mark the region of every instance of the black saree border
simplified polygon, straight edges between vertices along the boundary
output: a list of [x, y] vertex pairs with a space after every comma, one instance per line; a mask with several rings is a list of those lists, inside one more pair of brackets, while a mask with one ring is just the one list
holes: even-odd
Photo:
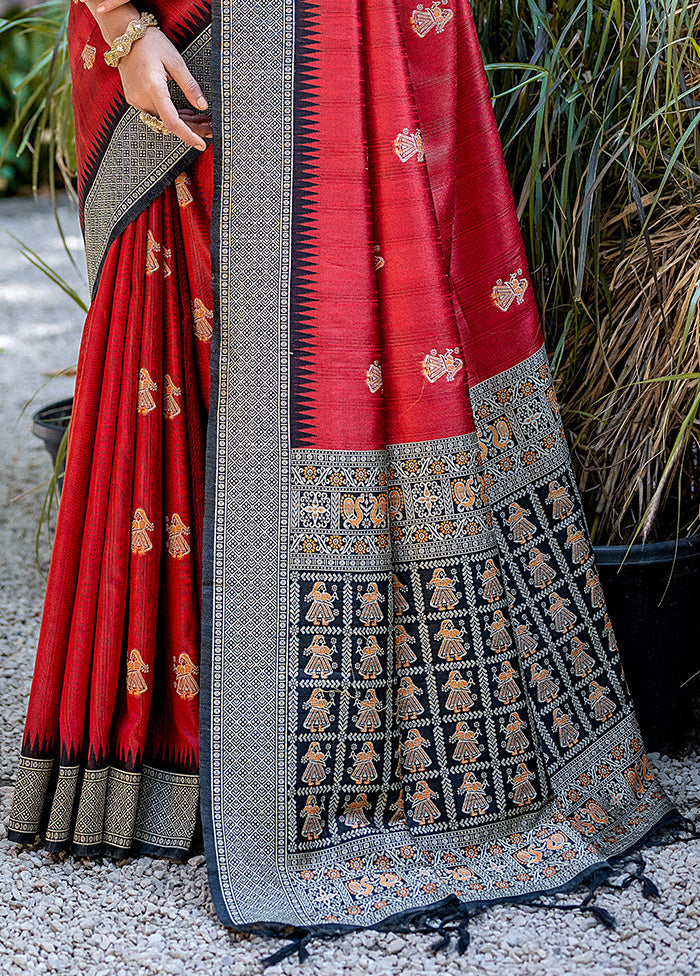
[[212, 115], [213, 145], [213, 191], [210, 233], [211, 278], [213, 306], [212, 338], [210, 352], [210, 395], [205, 452], [205, 498], [204, 502], [202, 580], [199, 723], [200, 815], [210, 894], [219, 919], [227, 925], [232, 924], [219, 888], [213, 828], [213, 807], [210, 789], [211, 769], [210, 755], [211, 729], [210, 699], [213, 628], [213, 580], [214, 512], [216, 493], [217, 435], [216, 408], [219, 392], [219, 363], [221, 344], [221, 323], [219, 278], [221, 237], [223, 100], [221, 90], [222, 62], [221, 24], [222, 18], [219, 0], [212, 0], [211, 86], [210, 107]]

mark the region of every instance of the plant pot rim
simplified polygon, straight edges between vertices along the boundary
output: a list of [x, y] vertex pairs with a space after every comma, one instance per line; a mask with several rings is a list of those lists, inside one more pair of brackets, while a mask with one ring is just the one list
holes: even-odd
[[635, 565], [655, 563], [671, 563], [690, 558], [700, 555], [700, 533], [692, 536], [675, 540], [637, 544], [630, 546], [621, 545], [599, 546], [594, 546], [595, 559], [599, 565]]
[[[46, 417], [46, 413], [54, 413], [64, 408], [72, 407], [74, 398], [70, 397], [44, 405], [32, 415], [32, 423], [44, 427], [58, 427], [59, 424], [51, 421], [51, 419]], [[61, 427], [65, 424], [60, 424]]]

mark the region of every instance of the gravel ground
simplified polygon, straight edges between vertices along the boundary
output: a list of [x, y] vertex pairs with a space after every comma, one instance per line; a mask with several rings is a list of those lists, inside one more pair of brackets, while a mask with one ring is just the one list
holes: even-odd
[[[5, 824], [29, 687], [45, 582], [34, 555], [35, 531], [49, 469], [48, 457], [30, 432], [29, 411], [19, 418], [23, 405], [52, 372], [75, 364], [83, 313], [19, 254], [4, 227], [35, 249], [85, 295], [86, 285], [63, 251], [47, 201], [0, 200], [0, 321], [0, 473], [0, 796], [3, 812], [0, 834], [0, 971], [5, 974], [145, 974], [252, 974], [261, 972], [261, 960], [278, 946], [257, 938], [233, 936], [218, 924], [209, 898], [203, 857], [196, 856], [183, 865], [143, 858], [119, 864], [49, 856], [41, 850], [20, 852], [5, 839]], [[294, 957], [266, 970], [269, 976], [301, 973], [444, 974], [451, 976], [539, 976], [544, 972], [591, 976], [695, 976], [700, 970], [700, 846], [696, 843], [678, 843], [646, 852], [647, 871], [661, 890], [660, 900], [645, 900], [637, 883], [621, 893], [602, 891], [597, 901], [618, 918], [615, 932], [580, 912], [535, 911], [499, 905], [471, 923], [472, 943], [465, 955], [430, 952], [430, 938], [364, 932], [330, 943], [311, 943], [311, 959], [302, 966]], [[651, 756], [662, 782], [683, 812], [700, 821], [700, 749], [680, 758]], [[75, 219], [64, 202], [62, 209], [68, 239], [82, 273], [82, 252]], [[72, 393], [72, 379], [61, 376], [37, 396], [40, 404]], [[44, 572], [50, 549], [45, 539], [39, 548]]]

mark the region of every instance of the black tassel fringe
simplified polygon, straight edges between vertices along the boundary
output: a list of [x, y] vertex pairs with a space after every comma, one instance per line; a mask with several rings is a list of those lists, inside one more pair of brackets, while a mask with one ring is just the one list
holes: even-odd
[[[700, 830], [696, 824], [679, 813], [664, 819], [655, 830], [631, 850], [611, 859], [610, 863], [596, 868], [585, 878], [579, 877], [563, 889], [550, 893], [484, 902], [461, 903], [454, 896], [437, 905], [404, 913], [375, 926], [374, 930], [405, 934], [423, 934], [437, 937], [430, 947], [433, 952], [447, 951], [453, 945], [460, 956], [468, 950], [471, 938], [469, 927], [471, 921], [497, 904], [511, 903], [532, 910], [578, 911], [592, 916], [608, 929], [616, 929], [616, 920], [609, 910], [593, 901], [601, 890], [621, 892], [639, 882], [643, 897], [655, 899], [661, 896], [657, 884], [645, 873], [646, 863], [639, 847], [653, 848], [700, 839]], [[246, 929], [255, 934], [273, 938], [286, 937], [290, 940], [263, 961], [263, 967], [273, 966], [295, 955], [302, 964], [309, 956], [309, 943], [314, 940], [327, 940], [337, 938], [358, 930], [348, 926], [328, 926], [306, 929], [282, 928], [276, 925], [257, 925]], [[557, 897], [567, 891], [579, 890], [585, 886], [587, 890], [581, 901], [576, 903], [558, 901]]]

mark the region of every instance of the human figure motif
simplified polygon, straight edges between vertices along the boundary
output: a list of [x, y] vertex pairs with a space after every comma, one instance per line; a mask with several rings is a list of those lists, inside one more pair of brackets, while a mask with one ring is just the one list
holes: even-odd
[[302, 836], [311, 841], [316, 840], [322, 835], [322, 822], [320, 816], [321, 810], [315, 795], [309, 795], [301, 812], [305, 819], [301, 830]]
[[579, 738], [579, 733], [570, 716], [558, 708], [554, 708], [552, 716], [552, 727], [553, 731], [557, 731], [560, 745], [563, 748], [570, 748], [578, 742]]
[[155, 239], [150, 228], [147, 233], [146, 262], [146, 273], [149, 277], [159, 269], [160, 265], [156, 256], [161, 250], [161, 245]]
[[492, 635], [488, 642], [495, 653], [499, 653], [508, 649], [512, 645], [512, 640], [509, 631], [509, 621], [500, 609], [494, 610], [494, 616], [492, 622], [487, 625]]
[[178, 559], [182, 559], [189, 554], [191, 550], [186, 537], [190, 535], [190, 527], [185, 524], [179, 514], [174, 513], [170, 519], [166, 516], [165, 524], [167, 541], [166, 542], [167, 550], [171, 557]]
[[401, 616], [410, 609], [409, 604], [404, 595], [408, 588], [407, 584], [401, 582], [395, 572], [392, 576], [394, 611], [395, 616]]
[[169, 278], [172, 274], [172, 270], [168, 262], [172, 257], [172, 250], [166, 247], [163, 250], [164, 259], [163, 264], [164, 278]]
[[616, 707], [613, 701], [605, 694], [609, 689], [595, 681], [591, 681], [589, 685], [589, 695], [585, 700], [593, 705], [593, 714], [597, 721], [603, 722], [610, 718], [615, 711]]
[[184, 700], [190, 700], [196, 697], [200, 690], [196, 677], [199, 672], [199, 668], [192, 660], [186, 652], [181, 652], [177, 660], [173, 657], [173, 666], [175, 674], [175, 679], [174, 684], [176, 693]]
[[474, 762], [479, 758], [483, 751], [483, 747], [479, 745], [476, 733], [468, 726], [466, 722], [460, 721], [457, 726], [449, 741], [455, 744], [455, 748], [453, 754], [453, 760], [458, 763], [463, 764]]
[[192, 304], [192, 313], [194, 321], [193, 329], [195, 337], [201, 341], [207, 341], [211, 340], [213, 333], [213, 311], [207, 308], [204, 302], [200, 298], [196, 298]]
[[317, 634], [313, 636], [312, 640], [305, 653], [309, 655], [309, 659], [304, 669], [304, 673], [317, 680], [326, 678], [333, 673], [333, 667], [332, 654], [335, 650], [335, 641], [331, 641], [332, 648], [327, 645], [324, 635]]
[[379, 700], [373, 688], [367, 691], [364, 699], [357, 704], [357, 714], [355, 718], [355, 726], [361, 732], [366, 734], [371, 732], [380, 727], [381, 723], [378, 710], [380, 706]]
[[174, 182], [179, 206], [183, 208], [187, 206], [193, 202], [193, 197], [189, 189], [191, 181], [187, 174], [183, 172], [176, 177]]
[[139, 378], [137, 398], [137, 410], [139, 414], [146, 415], [156, 408], [156, 403], [151, 393], [157, 391], [157, 385], [150, 375], [146, 368], [141, 368], [139, 374]]
[[489, 804], [486, 794], [484, 784], [475, 779], [475, 773], [470, 770], [466, 770], [462, 782], [458, 789], [458, 793], [465, 796], [462, 809], [464, 813], [470, 816], [477, 816], [482, 815], [488, 810]]
[[433, 591], [430, 602], [430, 606], [439, 611], [449, 611], [455, 608], [459, 601], [459, 596], [456, 590], [454, 580], [447, 576], [444, 569], [439, 567], [434, 570], [431, 580], [427, 585], [428, 589]]
[[457, 713], [469, 711], [474, 703], [474, 699], [470, 693], [470, 691], [473, 685], [473, 681], [471, 677], [464, 678], [458, 670], [450, 672], [448, 680], [443, 684], [443, 689], [449, 689], [449, 693], [446, 700], [445, 705], [447, 710]]
[[396, 800], [388, 809], [393, 813], [389, 821], [389, 825], [405, 825], [406, 821], [405, 808], [405, 801], [403, 789], [400, 791]]
[[515, 623], [514, 634], [516, 646], [521, 655], [525, 658], [527, 658], [537, 651], [538, 645], [537, 641], [533, 636], [530, 631], [527, 623]]
[[590, 673], [594, 666], [595, 662], [593, 657], [587, 653], [586, 649], [589, 645], [576, 636], [571, 639], [570, 659], [572, 660], [574, 673], [578, 677], [584, 677]]
[[441, 644], [437, 656], [444, 660], [451, 661], [458, 661], [465, 657], [467, 650], [464, 644], [464, 638], [467, 636], [463, 626], [456, 627], [451, 619], [446, 619], [441, 622], [440, 628], [437, 633], [437, 638], [441, 639]]
[[378, 655], [381, 653], [381, 648], [374, 635], [368, 635], [365, 646], [360, 649], [360, 656], [361, 658], [358, 670], [360, 674], [364, 679], [369, 680], [374, 679], [380, 675], [383, 669]]
[[402, 767], [404, 771], [415, 772], [422, 772], [431, 765], [431, 759], [425, 748], [429, 743], [420, 733], [417, 729], [410, 729], [407, 734], [407, 738], [402, 744]]
[[309, 746], [302, 760], [305, 764], [305, 768], [302, 774], [302, 781], [311, 786], [318, 786], [326, 777], [328, 773], [328, 768], [326, 765], [326, 755], [322, 750], [319, 743], [314, 740]]
[[326, 626], [332, 623], [339, 612], [333, 605], [337, 597], [337, 587], [333, 585], [331, 593], [327, 593], [325, 581], [316, 581], [313, 586], [311, 592], [304, 597], [305, 601], [311, 604], [305, 618], [309, 622], [316, 626]]
[[555, 629], [561, 633], [566, 633], [573, 627], [576, 622], [576, 615], [567, 609], [570, 600], [562, 597], [557, 592], [551, 592], [549, 596], [550, 603], [549, 607], [545, 609], [547, 613], [552, 619]]
[[366, 785], [377, 779], [377, 772], [375, 762], [379, 760], [379, 755], [376, 751], [372, 742], [363, 742], [362, 749], [357, 752], [352, 753], [354, 764], [350, 774], [351, 779], [359, 785]]
[[407, 632], [404, 626], [400, 624], [396, 624], [394, 628], [395, 657], [397, 669], [408, 667], [416, 661], [417, 657], [410, 645], [414, 644], [416, 639]]
[[380, 593], [377, 583], [373, 581], [368, 584], [365, 593], [359, 592], [359, 602], [361, 606], [359, 616], [362, 623], [366, 626], [375, 626], [379, 624], [384, 616], [379, 604], [384, 601], [384, 596]]
[[416, 791], [411, 795], [412, 806], [411, 813], [412, 819], [422, 826], [426, 824], [432, 824], [440, 815], [440, 810], [431, 798], [440, 796], [437, 792], [432, 790], [425, 781], [418, 781], [416, 784]]
[[166, 419], [171, 420], [181, 413], [181, 408], [176, 399], [181, 395], [182, 391], [180, 387], [176, 386], [172, 378], [169, 374], [165, 374], [164, 381], [163, 404], [163, 412]]
[[131, 552], [138, 555], [145, 554], [153, 548], [149, 533], [154, 531], [154, 525], [148, 518], [143, 508], [137, 508], [133, 515], [131, 533]]
[[510, 527], [510, 534], [513, 540], [520, 544], [528, 542], [534, 535], [536, 530], [535, 525], [526, 518], [527, 510], [516, 503], [509, 504], [509, 515], [507, 521]]
[[537, 699], [539, 703], [549, 703], [558, 697], [559, 693], [559, 681], [552, 678], [550, 670], [533, 663], [531, 666], [531, 676], [530, 683], [531, 687], [536, 687], [537, 691]]
[[524, 753], [530, 744], [527, 736], [523, 730], [527, 724], [522, 720], [517, 712], [512, 712], [505, 727], [505, 749], [511, 755], [520, 755]]
[[561, 485], [554, 479], [549, 485], [549, 489], [546, 501], [552, 505], [552, 514], [555, 519], [560, 520], [568, 516], [572, 511], [574, 507], [574, 502], [570, 497], [565, 487]]
[[128, 694], [135, 696], [139, 696], [143, 694], [149, 689], [143, 675], [149, 673], [150, 667], [143, 659], [140, 653], [137, 649], [132, 649], [127, 660], [126, 683], [126, 687]]
[[503, 587], [499, 578], [499, 570], [494, 560], [490, 558], [486, 560], [484, 572], [480, 576], [482, 584], [482, 593], [486, 601], [490, 603], [497, 601], [503, 596]]
[[618, 646], [609, 615], [605, 612], [603, 632], [608, 638], [608, 644], [610, 651], [613, 655], [617, 655], [619, 652]]
[[580, 564], [584, 563], [588, 558], [590, 554], [590, 547], [588, 542], [582, 531], [573, 523], [568, 526], [565, 540], [565, 544], [571, 551], [571, 557], [573, 562]]
[[330, 705], [320, 689], [314, 689], [309, 698], [303, 705], [304, 709], [309, 712], [304, 722], [304, 727], [311, 732], [317, 732], [325, 730], [331, 724]]
[[422, 714], [424, 710], [418, 700], [418, 696], [422, 695], [423, 691], [416, 686], [410, 677], [404, 675], [401, 680], [396, 696], [397, 708], [397, 716], [400, 721], [407, 721], [411, 719], [415, 719], [418, 715]]
[[515, 679], [517, 672], [510, 661], [504, 661], [501, 672], [496, 675], [497, 686], [496, 693], [499, 700], [505, 704], [511, 704], [517, 700], [520, 696], [520, 690]]
[[536, 797], [536, 791], [530, 781], [535, 778], [535, 774], [529, 770], [524, 763], [520, 763], [517, 768], [515, 773], [511, 779], [511, 782], [514, 788], [512, 795], [514, 803], [519, 806], [524, 806], [530, 803]]
[[594, 572], [592, 568], [586, 570], [586, 580], [584, 588], [590, 594], [591, 604], [593, 608], [599, 608], [605, 606], [605, 600], [603, 590], [600, 581], [599, 575]]
[[357, 829], [368, 825], [369, 821], [364, 811], [369, 808], [370, 804], [365, 793], [362, 793], [346, 801], [344, 816], [341, 818], [347, 826], [353, 829]]
[[539, 588], [543, 588], [550, 584], [556, 577], [556, 572], [549, 563], [545, 555], [536, 547], [531, 547], [529, 554], [529, 560], [526, 564], [530, 572], [533, 584]]

